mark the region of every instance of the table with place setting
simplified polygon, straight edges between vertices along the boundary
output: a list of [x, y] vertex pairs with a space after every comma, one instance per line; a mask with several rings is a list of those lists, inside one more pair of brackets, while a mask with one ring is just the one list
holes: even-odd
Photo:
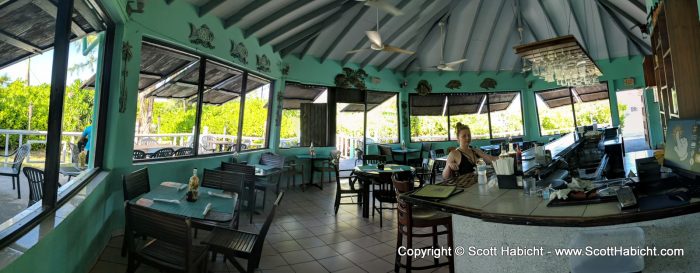
[[167, 213], [180, 215], [196, 219], [206, 220], [220, 222], [227, 222], [232, 220], [238, 212], [234, 210], [238, 201], [238, 194], [234, 193], [226, 193], [219, 189], [203, 187], [199, 187], [197, 200], [193, 202], [187, 200], [188, 185], [186, 183], [170, 182], [162, 182], [162, 183], [136, 198], [130, 200], [130, 203], [148, 207], [157, 210]]

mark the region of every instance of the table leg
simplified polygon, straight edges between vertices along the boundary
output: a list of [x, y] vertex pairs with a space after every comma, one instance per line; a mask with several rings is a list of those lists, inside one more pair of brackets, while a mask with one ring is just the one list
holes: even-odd
[[363, 200], [362, 205], [362, 217], [365, 218], [369, 218], [370, 200], [369, 193], [369, 189], [371, 184], [369, 180], [365, 177], [361, 177], [358, 179], [362, 185], [362, 196]]
[[310, 173], [308, 182], [306, 184], [302, 184], [302, 187], [313, 186], [314, 186], [322, 190], [322, 185], [317, 184], [313, 183], [314, 173], [315, 173], [314, 168], [315, 164], [314, 159], [310, 159], [310, 166], [309, 171]]

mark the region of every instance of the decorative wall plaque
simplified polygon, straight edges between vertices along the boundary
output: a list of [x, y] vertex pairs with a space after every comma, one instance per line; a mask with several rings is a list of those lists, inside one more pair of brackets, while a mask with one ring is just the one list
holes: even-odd
[[490, 78], [485, 78], [480, 85], [480, 87], [481, 87], [488, 90], [489, 89], [493, 89], [496, 87], [497, 83], [494, 79]]
[[122, 46], [122, 70], [120, 91], [119, 102], [119, 112], [124, 113], [126, 109], [127, 89], [126, 85], [126, 81], [128, 74], [128, 63], [133, 56], [132, 50], [132, 46], [128, 42], [124, 42]]
[[248, 53], [247, 49], [244, 44], [240, 42], [236, 44], [232, 39], [231, 41], [231, 46], [230, 55], [239, 61], [244, 64], [248, 64], [247, 57], [248, 57]]
[[335, 78], [335, 82], [336, 86], [346, 88], [350, 88], [354, 87], [360, 90], [366, 90], [365, 80], [368, 75], [363, 69], [354, 70], [350, 68], [344, 67], [343, 69], [343, 73], [337, 74]]
[[417, 85], [417, 86], [415, 90], [419, 95], [424, 96], [432, 92], [432, 87], [428, 81], [426, 80], [420, 80]]
[[194, 24], [190, 23], [190, 33], [189, 38], [190, 42], [196, 44], [201, 45], [206, 48], [213, 49], [215, 48], [212, 43], [214, 39], [214, 35], [212, 31], [208, 27], [205, 23], [198, 29]]
[[458, 80], [450, 80], [446, 85], [447, 88], [452, 89], [452, 90], [461, 88], [462, 85], [460, 81]]
[[270, 72], [270, 61], [266, 55], [264, 53], [262, 56], [258, 55], [256, 55], [257, 69], [258, 71], [265, 72]]

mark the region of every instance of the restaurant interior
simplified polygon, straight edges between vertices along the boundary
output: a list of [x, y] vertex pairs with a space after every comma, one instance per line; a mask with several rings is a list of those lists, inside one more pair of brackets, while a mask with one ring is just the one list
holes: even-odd
[[700, 9], [700, 0], [235, 0], [0, 0], [0, 272], [595, 272], [699, 272], [700, 241], [693, 239], [700, 210]]

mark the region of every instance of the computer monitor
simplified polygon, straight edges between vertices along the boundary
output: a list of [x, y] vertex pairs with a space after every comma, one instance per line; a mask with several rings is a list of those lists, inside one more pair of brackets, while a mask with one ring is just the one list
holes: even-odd
[[692, 119], [670, 119], [668, 122], [664, 155], [664, 166], [674, 169], [674, 171], [683, 176], [694, 178], [700, 174], [700, 120]]

